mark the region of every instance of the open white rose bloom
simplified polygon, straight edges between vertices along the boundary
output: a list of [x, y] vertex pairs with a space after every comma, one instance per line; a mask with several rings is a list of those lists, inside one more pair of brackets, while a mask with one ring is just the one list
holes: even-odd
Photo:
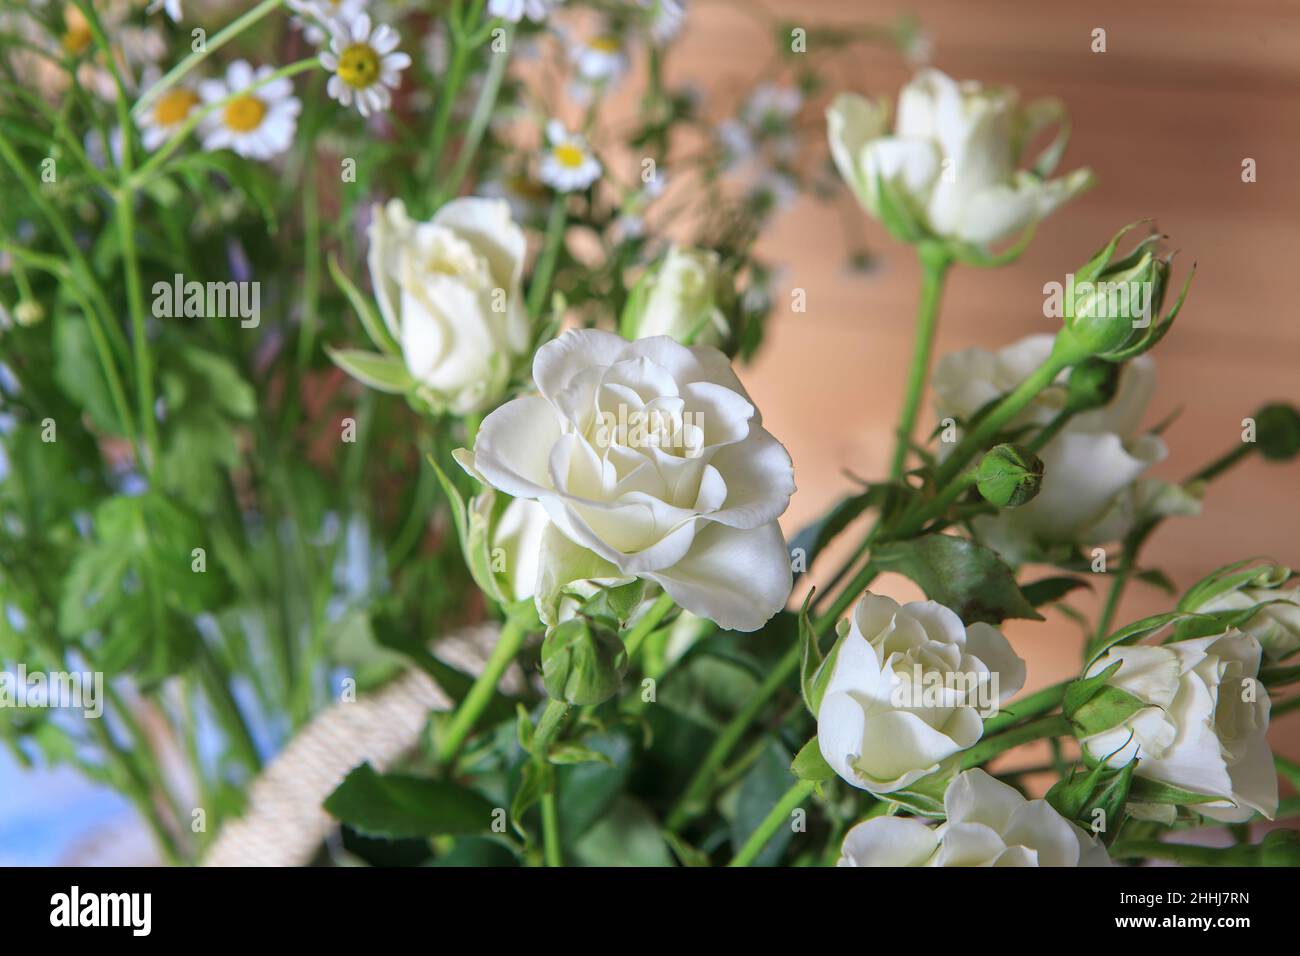
[[[755, 631], [783, 607], [791, 591], [791, 569], [778, 519], [795, 489], [790, 455], [762, 426], [761, 418], [722, 352], [703, 346], [687, 348], [664, 336], [632, 341], [598, 330], [569, 331], [538, 350], [532, 375], [539, 394], [517, 397], [485, 418], [467, 466], [502, 493], [540, 501], [552, 523], [542, 542], [543, 562], [554, 585], [585, 578], [640, 578], [659, 584], [681, 607], [731, 629]], [[539, 609], [547, 617], [545, 595], [538, 593]]]
[[936, 69], [924, 69], [900, 92], [894, 129], [890, 132], [888, 103], [852, 94], [839, 94], [827, 111], [829, 143], [837, 168], [870, 213], [882, 216], [882, 187], [891, 190], [929, 235], [982, 246], [1010, 237], [1038, 222], [1090, 184], [1092, 174], [1081, 169], [1054, 180], [1045, 179], [1056, 159], [1047, 156], [1037, 171], [1016, 168], [1021, 152], [1037, 130], [1061, 117], [1055, 104], [1044, 102], [1021, 105], [1014, 90], [958, 82]]
[[1156, 646], [1137, 645], [1113, 648], [1091, 666], [1087, 676], [1099, 674], [1118, 662], [1119, 666], [1107, 683], [1146, 704], [1115, 726], [1080, 741], [1088, 755], [1117, 767], [1137, 758], [1137, 775], [1215, 799], [1195, 804], [1199, 813], [1228, 822], [1245, 821], [1257, 812], [1271, 819], [1278, 808], [1278, 785], [1271, 752], [1265, 738], [1270, 719], [1270, 698], [1259, 678], [1261, 647], [1256, 637], [1237, 631]]
[[827, 762], [847, 783], [879, 794], [897, 791], [937, 769], [941, 761], [975, 744], [983, 733], [983, 712], [991, 712], [1023, 687], [1026, 668], [999, 630], [984, 622], [965, 627], [954, 612], [932, 601], [900, 605], [888, 597], [867, 593], [857, 604], [835, 652], [831, 675], [817, 714], [819, 744]]
[[911, 867], [1042, 866], [1061, 867], [1110, 865], [1107, 852], [1096, 838], [1063, 817], [1044, 800], [1027, 800], [1020, 792], [977, 768], [954, 777], [945, 794], [945, 823], [934, 827], [912, 818], [876, 818], [859, 823], [846, 836], [838, 865], [850, 867]]

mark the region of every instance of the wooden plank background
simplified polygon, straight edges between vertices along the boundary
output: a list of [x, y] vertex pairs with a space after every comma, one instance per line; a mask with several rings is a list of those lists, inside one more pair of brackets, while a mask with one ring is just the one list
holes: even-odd
[[[1300, 253], [1300, 201], [1294, 163], [1300, 147], [1300, 7], [1294, 0], [1168, 0], [1158, 3], [1106, 0], [1089, 4], [1018, 0], [921, 0], [916, 3], [767, 0], [762, 6], [794, 24], [887, 21], [908, 10], [917, 14], [934, 41], [933, 64], [957, 77], [1015, 85], [1027, 98], [1054, 94], [1068, 103], [1074, 134], [1061, 169], [1091, 166], [1098, 186], [1045, 223], [1019, 264], [995, 271], [957, 270], [949, 283], [938, 341], [939, 354], [971, 345], [994, 347], [1053, 326], [1042, 315], [1042, 284], [1074, 269], [1119, 226], [1152, 216], [1180, 251], [1180, 271], [1198, 262], [1197, 278], [1179, 325], [1156, 352], [1160, 381], [1150, 424], [1181, 408], [1183, 414], [1166, 434], [1171, 456], [1152, 473], [1180, 479], [1239, 441], [1241, 419], [1269, 399], [1300, 401], [1300, 335], [1292, 283]], [[885, 472], [908, 359], [919, 272], [908, 250], [892, 242], [875, 223], [863, 222], [878, 267], [866, 276], [848, 270], [842, 220], [854, 208], [846, 190], [836, 208], [807, 199], [775, 221], [762, 243], [765, 255], [784, 267], [784, 287], [807, 290], [808, 312], [777, 314], [765, 353], [745, 375], [770, 427], [792, 452], [799, 489], [784, 524], [790, 532], [815, 516], [848, 488], [842, 468], [871, 478]], [[1300, 567], [1300, 463], [1280, 467], [1253, 458], [1211, 486], [1202, 517], [1169, 521], [1147, 548], [1148, 564], [1165, 569], [1181, 589], [1225, 561], [1261, 554]], [[736, 3], [698, 2], [669, 67], [709, 90], [736, 90], [738, 77], [768, 58], [764, 29]], [[1007, 631], [1029, 665], [1031, 688], [1077, 674], [1080, 632], [1071, 621], [1053, 612], [1046, 624], [1012, 623]], [[893, 97], [910, 69], [888, 51], [864, 47], [834, 61], [839, 87]], [[1140, 583], [1129, 591], [1120, 613], [1123, 621], [1169, 608], [1170, 598]], [[1271, 736], [1278, 750], [1300, 758], [1300, 713], [1280, 719]], [[915, 596], [907, 583], [883, 578], [879, 588], [901, 597]], [[1255, 158], [1258, 182], [1242, 183], [1241, 162]], [[1091, 31], [1106, 29], [1107, 52], [1091, 52]], [[1091, 613], [1096, 601], [1077, 602]]]

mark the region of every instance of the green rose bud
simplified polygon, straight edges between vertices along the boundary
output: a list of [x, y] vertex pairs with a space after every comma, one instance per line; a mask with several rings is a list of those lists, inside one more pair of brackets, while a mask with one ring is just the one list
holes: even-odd
[[1135, 223], [1123, 228], [1089, 262], [1068, 278], [1059, 300], [1060, 311], [1065, 323], [1061, 336], [1064, 354], [1080, 357], [1099, 356], [1110, 361], [1122, 361], [1148, 350], [1165, 334], [1180, 310], [1187, 291], [1186, 284], [1176, 303], [1167, 315], [1161, 316], [1170, 274], [1170, 256], [1159, 257], [1154, 249], [1160, 237], [1152, 234], [1143, 239], [1123, 258], [1114, 259], [1121, 239], [1139, 224]]
[[1275, 403], [1263, 407], [1255, 413], [1257, 446], [1260, 454], [1271, 461], [1288, 461], [1300, 454], [1300, 412], [1293, 406], [1281, 403]]
[[979, 493], [989, 502], [1002, 508], [1014, 508], [1025, 504], [1036, 496], [1040, 488], [1043, 474], [1043, 462], [1035, 455], [1009, 444], [1001, 444], [989, 450], [983, 457], [977, 467], [976, 482]]
[[575, 618], [555, 626], [547, 635], [542, 645], [541, 658], [544, 685], [550, 697], [576, 705], [599, 704], [616, 694], [628, 665], [626, 649], [618, 635], [590, 624], [583, 618]]
[[1082, 412], [1106, 406], [1114, 397], [1117, 390], [1121, 367], [1114, 363], [1094, 358], [1090, 358], [1073, 369], [1068, 378], [1066, 404], [1067, 408], [1074, 412]]

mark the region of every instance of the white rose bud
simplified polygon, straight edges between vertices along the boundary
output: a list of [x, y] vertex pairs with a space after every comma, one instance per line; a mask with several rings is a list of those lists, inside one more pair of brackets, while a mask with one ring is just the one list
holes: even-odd
[[1194, 805], [1197, 811], [1226, 822], [1242, 822], [1258, 812], [1272, 819], [1278, 806], [1278, 786], [1271, 752], [1265, 739], [1271, 706], [1268, 693], [1258, 678], [1262, 650], [1256, 637], [1231, 629], [1223, 634], [1160, 645], [1114, 646], [1091, 666], [1086, 676], [1094, 676], [1119, 661], [1120, 667], [1106, 682], [1147, 704], [1112, 728], [1081, 739], [1081, 746], [1093, 757], [1119, 768], [1137, 757], [1136, 775], [1184, 790], [1223, 799]]
[[1026, 667], [1002, 634], [988, 623], [976, 623], [967, 628], [953, 611], [932, 601], [903, 604], [869, 592], [858, 602], [834, 651], [833, 668], [817, 713], [819, 747], [826, 761], [848, 784], [880, 794], [898, 791], [939, 768], [941, 761], [975, 744], [983, 734], [983, 719], [1023, 686]]
[[1243, 610], [1260, 605], [1265, 605], [1241, 626], [1241, 630], [1256, 636], [1263, 648], [1264, 654], [1271, 661], [1281, 661], [1300, 649], [1300, 588], [1288, 590], [1248, 588], [1226, 592], [1206, 602], [1193, 610], [1203, 613]]
[[500, 200], [461, 198], [445, 204], [428, 223], [411, 221], [400, 199], [375, 208], [369, 231], [369, 263], [374, 291], [385, 324], [401, 348], [405, 365], [425, 398], [457, 415], [488, 408], [504, 395], [514, 364], [529, 350], [530, 324], [520, 294], [526, 243], [522, 230], [511, 220], [508, 205]]
[[715, 251], [679, 247], [674, 245], [657, 268], [646, 277], [645, 301], [639, 317], [632, 315], [630, 324], [633, 337], [642, 338], [658, 335], [667, 335], [681, 342], [703, 345], [719, 345], [727, 333], [727, 323], [717, 305], [720, 276], [720, 259]]
[[[1092, 184], [1091, 172], [1080, 169], [1054, 180], [1045, 179], [1059, 156], [1061, 142], [1041, 158], [1035, 171], [1018, 169], [1022, 148], [1047, 124], [1064, 118], [1057, 104], [1047, 101], [1020, 105], [1015, 91], [956, 81], [935, 69], [922, 69], [901, 92], [893, 135], [888, 132], [888, 106], [882, 101], [872, 101], [855, 94], [839, 94], [827, 110], [830, 150], [838, 169], [870, 214], [886, 221], [899, 238], [912, 242], [927, 236], [983, 246], [1019, 233]], [[886, 202], [917, 219], [912, 235], [900, 232], [885, 207]], [[881, 197], [881, 185], [891, 195]]]
[[538, 580], [541, 545], [549, 520], [544, 509], [538, 502], [527, 499], [513, 499], [502, 512], [492, 531], [492, 558], [506, 601], [520, 601], [534, 596]]
[[846, 834], [839, 865], [851, 867], [972, 867], [977, 866], [1062, 867], [1110, 865], [1105, 846], [1077, 825], [1063, 817], [1043, 799], [1028, 800], [1016, 790], [977, 768], [956, 776], [947, 789], [944, 799], [946, 822], [934, 827], [913, 818], [881, 817], [859, 823]]
[[[1104, 544], [1122, 537], [1141, 514], [1156, 508], [1179, 510], [1161, 499], [1164, 483], [1144, 483], [1139, 476], [1166, 456], [1167, 449], [1159, 436], [1138, 432], [1141, 421], [1155, 388], [1155, 368], [1151, 358], [1142, 355], [1123, 366], [1113, 398], [1106, 405], [1074, 416], [1038, 453], [1044, 469], [1038, 495], [1022, 507], [979, 518], [973, 523], [978, 537], [1015, 563], [1031, 556], [1036, 543]], [[946, 355], [937, 363], [934, 376], [937, 416], [968, 421], [987, 403], [1011, 391], [1049, 358], [1054, 336], [1032, 335], [996, 352], [973, 348]], [[1066, 375], [1058, 383], [1043, 391], [1008, 427], [1046, 426], [1067, 401]], [[1178, 507], [1192, 510], [1196, 504], [1179, 498]], [[940, 456], [954, 446], [940, 443]]]
[[795, 489], [790, 455], [762, 426], [759, 414], [722, 353], [706, 346], [686, 347], [665, 336], [631, 341], [600, 330], [572, 330], [538, 349], [532, 371], [539, 394], [515, 398], [485, 417], [472, 454], [457, 455], [463, 466], [506, 494], [539, 501], [551, 520], [542, 542], [537, 603], [544, 622], [554, 621], [555, 593], [569, 581], [641, 578], [659, 585], [682, 607], [729, 629], [755, 631], [786, 604], [792, 585], [790, 561], [778, 521]]

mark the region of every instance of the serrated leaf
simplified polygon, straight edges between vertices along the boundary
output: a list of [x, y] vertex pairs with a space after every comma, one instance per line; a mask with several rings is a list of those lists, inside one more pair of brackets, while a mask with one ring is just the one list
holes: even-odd
[[969, 540], [942, 534], [931, 534], [914, 539], [884, 543], [873, 549], [870, 561], [881, 570], [899, 573], [914, 581], [929, 598], [952, 609], [967, 624], [982, 622], [996, 624], [1008, 618], [1043, 620], [1018, 587], [1011, 571], [995, 552]]

